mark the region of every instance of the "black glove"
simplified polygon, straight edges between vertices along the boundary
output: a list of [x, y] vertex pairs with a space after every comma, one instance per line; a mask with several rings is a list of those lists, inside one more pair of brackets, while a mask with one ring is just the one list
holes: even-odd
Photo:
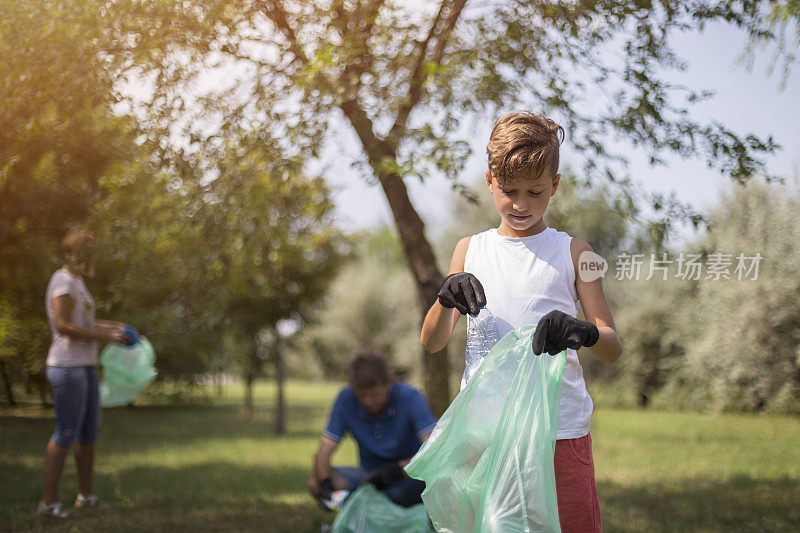
[[486, 299], [483, 287], [476, 277], [472, 274], [465, 272], [459, 272], [447, 276], [444, 281], [441, 289], [438, 294], [438, 299], [442, 306], [449, 308], [455, 308], [462, 314], [470, 314], [474, 316], [478, 315], [480, 308], [486, 305]]
[[326, 478], [320, 482], [320, 491], [317, 499], [319, 507], [323, 510], [328, 511], [332, 511], [325, 502], [330, 502], [334, 489], [330, 478]]
[[582, 346], [591, 347], [599, 340], [599, 331], [595, 325], [588, 322], [579, 320], [561, 311], [553, 310], [542, 317], [538, 324], [533, 337], [532, 346], [534, 355], [540, 355], [545, 352], [555, 355], [568, 348], [577, 349]]
[[404, 477], [404, 472], [398, 463], [392, 463], [375, 469], [369, 472], [365, 477], [363, 483], [371, 483], [379, 490], [383, 490]]

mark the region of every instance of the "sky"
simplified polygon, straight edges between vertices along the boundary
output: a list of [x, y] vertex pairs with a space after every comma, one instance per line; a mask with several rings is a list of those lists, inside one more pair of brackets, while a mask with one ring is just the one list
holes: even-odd
[[[687, 32], [676, 35], [673, 44], [676, 50], [689, 64], [688, 70], [671, 76], [670, 81], [683, 84], [695, 89], [716, 90], [716, 97], [691, 107], [696, 119], [701, 122], [717, 120], [739, 134], [753, 133], [762, 138], [772, 135], [775, 141], [783, 147], [776, 155], [767, 159], [768, 172], [791, 179], [800, 173], [800, 64], [796, 68], [781, 91], [781, 73], [767, 74], [771, 56], [769, 52], [758, 53], [751, 71], [739, 61], [748, 40], [744, 33], [725, 25], [712, 25], [703, 32]], [[631, 177], [647, 191], [667, 193], [672, 192], [701, 212], [714, 204], [731, 180], [708, 168], [704, 161], [666, 155], [667, 166], [650, 167], [643, 154], [630, 149]], [[334, 189], [338, 223], [347, 231], [365, 230], [383, 224], [392, 224], [391, 214], [380, 187], [367, 185], [342, 157], [324, 175]], [[422, 183], [417, 179], [406, 180], [412, 200], [425, 223], [430, 236], [449, 223], [451, 196], [450, 182], [441, 176], [431, 176]], [[473, 184], [485, 171], [485, 148], [495, 116], [478, 121], [470, 135], [473, 153], [464, 169], [462, 183]], [[357, 141], [352, 134], [341, 128], [342, 132], [334, 146], [335, 150], [349, 154], [358, 154]], [[568, 140], [562, 148], [562, 164], [579, 170], [583, 166], [579, 155], [569, 149]], [[694, 235], [691, 230], [685, 229], [679, 234], [678, 239], [689, 239]]]
[[[800, 170], [800, 62], [781, 91], [781, 73], [767, 74], [772, 59], [769, 51], [756, 54], [752, 70], [748, 70], [740, 59], [748, 40], [744, 33], [728, 25], [719, 23], [707, 26], [704, 32], [691, 31], [674, 35], [672, 43], [678, 55], [688, 62], [686, 72], [671, 72], [668, 81], [695, 89], [713, 90], [717, 94], [711, 99], [695, 105], [690, 109], [699, 123], [717, 121], [739, 134], [755, 133], [761, 139], [771, 135], [783, 148], [767, 160], [768, 173], [797, 180]], [[365, 183], [362, 172], [351, 167], [351, 161], [364, 159], [359, 143], [351, 128], [341, 120], [334, 128], [333, 142], [328, 146], [319, 163], [324, 169], [311, 164], [312, 170], [321, 171], [334, 192], [337, 224], [348, 233], [394, 223], [379, 185]], [[711, 169], [701, 159], [686, 159], [664, 152], [667, 166], [650, 167], [643, 153], [632, 147], [628, 152], [631, 178], [643, 190], [649, 192], [673, 193], [702, 213], [715, 204], [723, 188], [730, 186], [731, 180]], [[445, 227], [452, 225], [450, 208], [454, 194], [450, 181], [442, 176], [431, 175], [422, 183], [415, 177], [406, 180], [412, 201], [426, 224], [428, 236], [435, 238]], [[468, 121], [471, 125], [466, 134], [472, 141], [472, 152], [459, 179], [462, 184], [472, 185], [482, 178], [486, 168], [485, 149], [495, 116]], [[561, 164], [578, 172], [582, 167], [582, 158], [569, 146], [569, 131], [562, 149]], [[197, 87], [202, 90], [223, 85], [225, 79], [236, 79], [228, 71], [208, 73]], [[146, 81], [136, 78], [127, 89], [136, 98], [149, 92]], [[678, 233], [678, 240], [690, 240], [696, 235], [689, 226]]]

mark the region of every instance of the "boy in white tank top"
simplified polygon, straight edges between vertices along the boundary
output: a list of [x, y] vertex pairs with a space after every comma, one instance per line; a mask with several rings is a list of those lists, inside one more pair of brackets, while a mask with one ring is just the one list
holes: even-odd
[[[589, 346], [593, 357], [612, 364], [621, 356], [622, 348], [602, 287], [601, 278], [585, 282], [578, 274], [579, 256], [593, 250], [588, 243], [547, 227], [543, 219], [551, 197], [555, 194], [561, 177], [558, 173], [559, 147], [564, 134], [563, 129], [547, 117], [528, 112], [515, 112], [504, 115], [495, 123], [487, 148], [488, 157], [487, 184], [501, 219], [498, 228], [460, 240], [456, 246], [438, 300], [427, 313], [421, 332], [421, 343], [431, 353], [441, 350], [449, 340], [460, 316], [467, 313], [475, 317], [482, 306], [486, 306], [498, 320], [501, 336], [526, 324], [537, 323], [532, 352], [555, 354], [567, 349], [567, 361], [562, 382], [558, 429], [554, 461], [560, 525], [563, 532], [590, 532], [602, 530], [591, 448], [589, 422], [593, 406], [586, 389], [576, 349]], [[576, 319], [579, 301], [586, 320]]]

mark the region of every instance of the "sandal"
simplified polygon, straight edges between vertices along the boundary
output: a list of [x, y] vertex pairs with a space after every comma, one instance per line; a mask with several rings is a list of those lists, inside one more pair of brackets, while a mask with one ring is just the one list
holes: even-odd
[[70, 517], [71, 513], [63, 507], [62, 503], [57, 501], [49, 504], [40, 501], [37, 507], [37, 514], [56, 518], [63, 519]]
[[111, 506], [109, 503], [101, 501], [95, 494], [92, 494], [85, 496], [79, 493], [76, 499], [75, 503], [75, 507], [80, 508], [86, 508], [100, 510], [110, 510]]

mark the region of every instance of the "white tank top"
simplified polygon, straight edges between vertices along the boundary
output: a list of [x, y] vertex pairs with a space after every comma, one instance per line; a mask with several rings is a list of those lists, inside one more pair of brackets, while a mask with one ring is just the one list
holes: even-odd
[[[575, 272], [570, 249], [571, 235], [547, 228], [539, 234], [520, 238], [505, 237], [498, 234], [497, 229], [492, 229], [471, 237], [465, 259], [465, 271], [475, 275], [485, 290], [488, 310], [496, 317], [501, 338], [511, 331], [528, 324], [537, 324], [542, 316], [555, 309], [576, 317], [578, 308], [578, 298], [575, 286]], [[586, 389], [582, 369], [575, 350], [569, 348], [562, 380], [557, 439], [583, 438], [588, 432], [593, 403]]]

